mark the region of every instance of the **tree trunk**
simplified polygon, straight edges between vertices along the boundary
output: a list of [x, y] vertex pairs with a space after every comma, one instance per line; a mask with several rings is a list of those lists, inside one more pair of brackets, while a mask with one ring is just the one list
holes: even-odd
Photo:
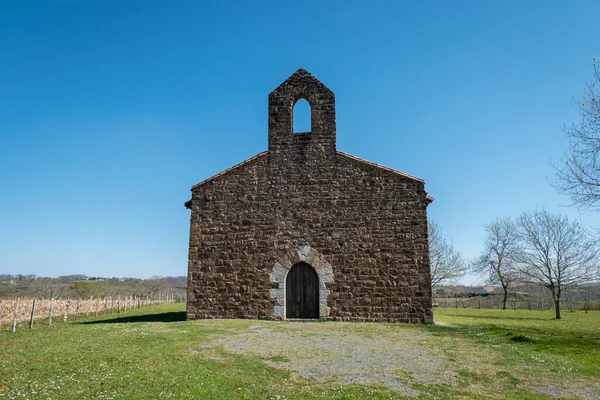
[[504, 294], [502, 306], [503, 311], [504, 310], [506, 309], [507, 297], [508, 293], [507, 288], [503, 286]]
[[552, 290], [553, 298], [555, 305], [555, 318], [557, 319], [561, 319], [560, 300], [560, 288], [558, 289], [554, 289]]

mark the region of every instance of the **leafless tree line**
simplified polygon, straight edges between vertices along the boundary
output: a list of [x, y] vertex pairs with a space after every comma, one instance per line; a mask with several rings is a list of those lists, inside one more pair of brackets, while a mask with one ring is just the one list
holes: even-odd
[[[560, 307], [565, 289], [594, 282], [600, 283], [598, 260], [599, 251], [597, 241], [576, 221], [571, 221], [564, 215], [551, 213], [543, 209], [524, 212], [517, 219], [503, 218], [485, 225], [486, 237], [483, 251], [470, 265], [471, 271], [484, 275], [488, 284], [501, 286], [504, 293], [502, 305], [505, 309], [509, 290], [518, 284], [535, 284], [548, 290], [551, 294], [557, 319], [561, 318]], [[553, 185], [559, 192], [570, 196], [575, 206], [600, 212], [600, 92], [600, 60], [593, 58], [593, 79], [585, 87], [582, 99], [573, 103], [580, 116], [580, 121], [564, 128], [569, 140], [569, 146], [560, 164], [555, 165], [557, 180]], [[449, 282], [463, 275], [467, 270], [463, 259], [444, 238], [435, 224], [430, 224], [429, 232], [432, 285]]]
[[536, 210], [524, 212], [514, 220], [510, 218], [499, 219], [486, 225], [486, 239], [483, 250], [479, 256], [471, 265], [473, 271], [486, 276], [488, 283], [501, 286], [504, 291], [503, 308], [506, 308], [506, 299], [510, 288], [517, 284], [533, 284], [546, 288], [551, 293], [557, 319], [561, 319], [561, 303], [565, 289], [598, 281], [599, 277], [598, 257], [600, 253], [597, 241], [588, 234], [578, 221], [571, 221], [564, 215], [551, 213], [543, 209]]
[[[479, 308], [483, 309], [502, 308], [505, 303], [506, 309], [521, 310], [555, 310], [554, 302], [550, 291], [545, 287], [528, 283], [520, 283], [516, 282], [511, 288], [507, 295], [507, 299], [504, 303], [504, 292], [463, 292], [460, 287], [455, 289], [451, 286], [445, 287], [438, 287], [433, 293], [434, 306], [445, 308]], [[580, 310], [587, 312], [594, 310], [600, 311], [600, 285], [596, 283], [565, 287], [563, 291], [561, 305], [563, 312], [567, 309], [571, 311]]]
[[[135, 279], [131, 278], [115, 279], [94, 278], [94, 280], [88, 279], [71, 279], [67, 276], [55, 278], [39, 278], [24, 280], [5, 279], [0, 282], [0, 298], [24, 297], [41, 298], [61, 298], [65, 297], [76, 298], [103, 297], [132, 296], [153, 296], [160, 292], [171, 292], [180, 294], [186, 291], [184, 277], [155, 277], [148, 279]], [[3, 275], [2, 278], [11, 278], [15, 275]], [[74, 274], [73, 278], [81, 277]]]
[[469, 270], [483, 276], [487, 284], [500, 286], [503, 290], [502, 308], [506, 310], [509, 291], [517, 285], [537, 285], [548, 290], [551, 295], [557, 320], [561, 318], [561, 303], [566, 289], [576, 286], [600, 281], [599, 257], [600, 253], [597, 241], [586, 232], [579, 222], [570, 220], [564, 215], [551, 213], [542, 208], [522, 213], [517, 219], [507, 218], [499, 219], [485, 225], [486, 235], [483, 250], [477, 258], [469, 263], [465, 262], [460, 255], [441, 235], [436, 225], [430, 223], [430, 250], [432, 281], [432, 286], [451, 281], [463, 275]]

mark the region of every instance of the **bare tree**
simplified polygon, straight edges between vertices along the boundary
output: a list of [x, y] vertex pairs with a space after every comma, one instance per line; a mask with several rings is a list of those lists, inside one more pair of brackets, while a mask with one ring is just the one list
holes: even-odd
[[506, 309], [506, 304], [508, 296], [508, 288], [513, 284], [519, 280], [519, 272], [516, 266], [516, 259], [518, 252], [518, 233], [515, 225], [511, 219], [505, 218], [485, 225], [486, 237], [483, 251], [471, 265], [473, 272], [484, 275], [489, 284], [500, 285], [504, 291], [504, 295], [502, 305], [502, 309]]
[[577, 221], [572, 222], [565, 216], [558, 214], [552, 214], [543, 209], [523, 213], [518, 219], [521, 249], [518, 258], [521, 265], [520, 271], [527, 280], [547, 288], [551, 291], [557, 320], [561, 318], [560, 306], [562, 291], [567, 287], [592, 281], [598, 269], [597, 258], [599, 254], [596, 242], [592, 240]]
[[600, 210], [600, 97], [598, 91], [600, 84], [600, 60], [594, 58], [594, 79], [586, 86], [582, 100], [575, 103], [575, 107], [580, 113], [581, 121], [564, 129], [569, 138], [569, 147], [562, 159], [560, 165], [556, 167], [558, 181], [555, 186], [560, 193], [569, 195], [576, 205], [584, 208]]
[[102, 293], [100, 289], [96, 283], [88, 281], [77, 281], [72, 285], [71, 289], [73, 293], [76, 297], [85, 299], [91, 296], [97, 296]]
[[29, 281], [26, 287], [26, 292], [31, 295], [37, 298], [57, 298], [61, 296], [69, 289], [70, 285], [69, 283], [58, 281], [54, 279], [46, 278], [40, 278], [35, 280]]
[[154, 276], [149, 279], [144, 280], [142, 285], [139, 289], [140, 294], [144, 294], [148, 295], [153, 296], [169, 287], [165, 279], [161, 277]]
[[438, 225], [432, 222], [428, 222], [429, 254], [430, 252], [430, 265], [432, 288], [442, 283], [450, 283], [465, 275], [467, 269], [467, 265], [462, 256], [445, 237]]

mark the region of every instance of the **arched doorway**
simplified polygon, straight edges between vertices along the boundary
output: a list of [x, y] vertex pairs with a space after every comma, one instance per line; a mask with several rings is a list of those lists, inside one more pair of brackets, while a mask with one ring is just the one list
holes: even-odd
[[286, 278], [286, 318], [319, 318], [319, 279], [317, 273], [309, 264], [301, 262], [294, 265], [289, 271]]

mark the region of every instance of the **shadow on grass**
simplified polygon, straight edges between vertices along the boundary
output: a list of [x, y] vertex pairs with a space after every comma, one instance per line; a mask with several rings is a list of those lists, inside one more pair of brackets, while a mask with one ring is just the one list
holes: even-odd
[[119, 323], [146, 322], [169, 322], [186, 321], [186, 314], [185, 310], [180, 312], [171, 312], [161, 313], [142, 315], [138, 315], [128, 316], [98, 320], [83, 322], [81, 324], [96, 324]]

